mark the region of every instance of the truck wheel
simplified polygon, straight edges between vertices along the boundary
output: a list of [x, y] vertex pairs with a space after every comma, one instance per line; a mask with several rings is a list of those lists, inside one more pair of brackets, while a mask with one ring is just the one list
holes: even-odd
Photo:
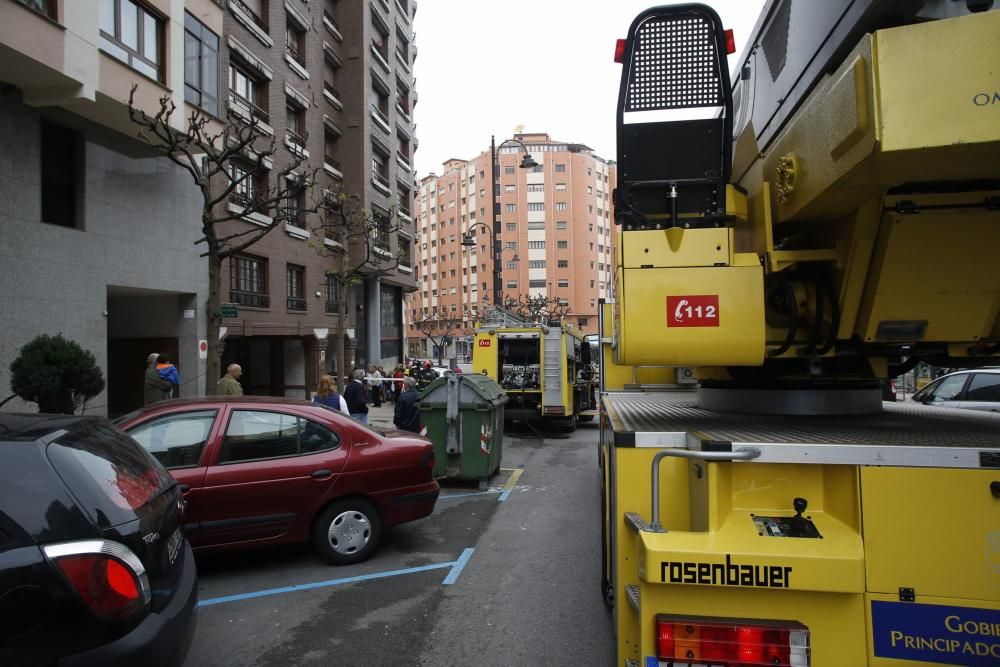
[[363, 499], [346, 499], [332, 504], [321, 513], [313, 529], [313, 540], [317, 549], [331, 564], [340, 565], [356, 563], [366, 560], [374, 553], [381, 538], [382, 528], [382, 521], [377, 511], [371, 503]]

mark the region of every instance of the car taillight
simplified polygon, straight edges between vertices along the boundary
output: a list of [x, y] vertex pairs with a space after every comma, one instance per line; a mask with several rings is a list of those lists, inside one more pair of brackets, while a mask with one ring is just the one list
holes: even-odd
[[132, 551], [122, 544], [105, 540], [89, 540], [48, 545], [43, 548], [45, 554], [65, 578], [73, 590], [90, 610], [98, 616], [121, 618], [143, 609], [148, 603], [151, 595], [145, 568]]
[[799, 623], [714, 619], [698, 617], [672, 617], [658, 615], [656, 619], [656, 642], [658, 657], [661, 661], [678, 662], [702, 662], [714, 665], [719, 664], [729, 667], [806, 667], [810, 666], [809, 629]]

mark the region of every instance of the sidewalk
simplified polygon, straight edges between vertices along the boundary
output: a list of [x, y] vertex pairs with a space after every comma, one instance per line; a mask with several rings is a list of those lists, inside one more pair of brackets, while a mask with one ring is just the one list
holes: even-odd
[[380, 407], [375, 407], [369, 404], [369, 424], [373, 426], [388, 427], [393, 427], [394, 404], [389, 402], [383, 402]]

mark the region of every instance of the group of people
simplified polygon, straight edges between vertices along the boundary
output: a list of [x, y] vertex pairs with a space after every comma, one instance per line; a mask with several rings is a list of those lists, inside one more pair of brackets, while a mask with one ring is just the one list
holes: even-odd
[[[336, 383], [331, 375], [322, 375], [312, 400], [347, 415], [363, 424], [368, 424], [368, 405], [380, 407], [384, 399], [395, 404], [394, 423], [399, 429], [417, 433], [421, 433], [420, 413], [417, 404], [419, 379], [426, 379], [417, 366], [409, 375], [405, 374], [403, 365], [398, 364], [390, 376], [385, 374], [381, 366], [370, 365], [367, 372], [361, 368], [355, 369], [342, 395], [336, 391]], [[147, 358], [147, 368], [144, 380], [144, 405], [177, 396], [180, 382], [176, 367], [165, 354], [151, 353]], [[243, 375], [241, 365], [231, 362], [227, 367], [225, 375], [218, 381], [216, 394], [226, 396], [242, 396], [243, 391], [238, 379]], [[427, 362], [427, 369], [436, 375]]]

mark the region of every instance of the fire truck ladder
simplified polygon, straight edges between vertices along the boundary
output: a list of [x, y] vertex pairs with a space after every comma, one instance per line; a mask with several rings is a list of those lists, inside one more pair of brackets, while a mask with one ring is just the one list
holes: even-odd
[[563, 374], [565, 370], [562, 347], [563, 332], [561, 327], [551, 327], [544, 333], [543, 342], [543, 388], [542, 402], [543, 414], [548, 407], [562, 407], [564, 403], [562, 390], [563, 386]]

